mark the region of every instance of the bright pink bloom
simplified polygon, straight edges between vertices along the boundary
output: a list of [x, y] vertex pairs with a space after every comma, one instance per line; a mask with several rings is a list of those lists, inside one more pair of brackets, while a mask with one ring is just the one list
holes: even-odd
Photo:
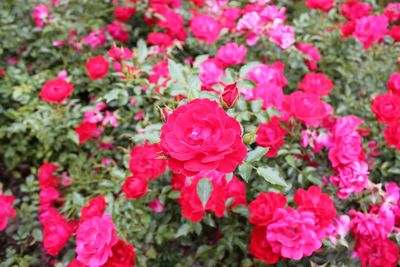
[[48, 20], [49, 16], [49, 12], [50, 8], [49, 7], [42, 4], [38, 4], [35, 8], [32, 14], [32, 16], [35, 22], [35, 27], [38, 28], [43, 28], [44, 24], [49, 21]]
[[400, 72], [396, 72], [396, 73], [391, 74], [387, 83], [388, 90], [392, 93], [398, 95], [400, 95]]
[[322, 243], [321, 244], [322, 239], [319, 232], [319, 229], [316, 225], [317, 220], [312, 212], [306, 211], [300, 211], [288, 209], [279, 209], [274, 213], [273, 220], [275, 221], [267, 226], [267, 238], [272, 247], [272, 251], [279, 254], [283, 257], [292, 259], [299, 260], [305, 256], [309, 256], [321, 247]]
[[83, 222], [78, 228], [76, 232], [76, 247], [77, 259], [84, 264], [88, 265], [90, 267], [99, 267], [106, 263], [108, 259], [112, 256], [112, 247], [119, 241], [115, 231], [115, 227], [113, 223], [110, 215], [106, 214], [101, 217], [96, 216]]
[[307, 7], [311, 9], [317, 9], [321, 10], [325, 12], [329, 12], [329, 10], [333, 8], [334, 4], [334, 1], [332, 0], [306, 0]]
[[388, 233], [392, 232], [393, 226], [393, 222], [392, 224], [388, 224], [384, 217], [379, 214], [375, 214], [371, 212], [366, 214], [361, 212], [358, 212], [354, 210], [350, 210], [348, 214], [351, 216], [351, 221], [350, 225], [352, 233], [357, 239], [361, 238], [368, 239], [383, 239], [387, 238]]
[[295, 41], [295, 36], [293, 27], [285, 25], [281, 23], [275, 23], [267, 32], [268, 37], [269, 35], [269, 40], [274, 43], [278, 45], [279, 47], [283, 49], [287, 49], [293, 45]]
[[221, 26], [217, 20], [210, 16], [201, 14], [196, 14], [193, 18], [190, 23], [190, 28], [193, 34], [197, 39], [201, 41], [205, 41], [206, 43], [211, 44], [215, 43], [219, 36], [221, 28]]
[[122, 25], [118, 21], [114, 21], [113, 23], [107, 25], [107, 32], [111, 35], [114, 40], [122, 42], [127, 42], [129, 39], [129, 33], [123, 29]]
[[103, 28], [99, 28], [97, 32], [93, 30], [86, 36], [82, 38], [82, 42], [85, 44], [89, 45], [93, 49], [99, 46], [103, 46], [105, 45], [107, 41], [106, 37], [104, 33], [104, 29]]
[[335, 185], [339, 187], [337, 193], [338, 197], [343, 199], [349, 197], [353, 193], [357, 193], [357, 194], [361, 193], [363, 189], [367, 188], [368, 177], [369, 173], [368, 168], [368, 164], [363, 161], [355, 161], [345, 165], [339, 165], [337, 169], [338, 172], [336, 176], [330, 176], [330, 182]]
[[363, 2], [358, 2], [358, 0], [349, 0], [342, 5], [341, 4], [340, 10], [343, 16], [347, 18], [348, 20], [353, 21], [361, 18], [368, 15], [372, 10], [372, 8], [370, 4]]
[[9, 217], [10, 218], [14, 218], [16, 215], [16, 213], [14, 209], [13, 208], [14, 197], [11, 195], [0, 194], [0, 231], [3, 231], [7, 226]]
[[387, 18], [388, 18], [389, 22], [394, 22], [400, 20], [400, 3], [388, 3], [388, 4], [385, 9], [384, 14]]
[[43, 226], [43, 245], [46, 251], [49, 255], [56, 256], [59, 252], [65, 246], [69, 239], [72, 233], [72, 228], [65, 218], [54, 209], [50, 209], [48, 213], [42, 220], [41, 222]]
[[58, 185], [59, 181], [59, 179], [52, 174], [58, 169], [58, 166], [48, 162], [44, 162], [40, 167], [38, 172], [39, 182], [39, 183], [41, 187], [46, 186], [50, 186], [55, 187]]
[[236, 43], [232, 42], [220, 47], [216, 55], [216, 59], [221, 62], [224, 67], [228, 67], [234, 65], [244, 63], [246, 60], [245, 55], [246, 57], [247, 49], [244, 45], [239, 45]]
[[380, 16], [371, 15], [373, 16], [366, 16], [357, 20], [356, 21], [355, 29], [353, 33], [354, 38], [362, 43], [365, 50], [367, 49], [376, 42], [380, 41], [380, 40], [386, 32], [388, 25], [388, 18], [382, 15]]
[[219, 82], [219, 79], [224, 76], [224, 70], [221, 68], [216, 59], [207, 59], [207, 60], [201, 63], [200, 66], [200, 71], [199, 78], [202, 84], [202, 86], [205, 90], [209, 90], [213, 89], [211, 87]]

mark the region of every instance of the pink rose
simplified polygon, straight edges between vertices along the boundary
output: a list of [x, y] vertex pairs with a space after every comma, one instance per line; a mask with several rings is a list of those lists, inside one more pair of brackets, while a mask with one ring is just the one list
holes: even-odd
[[299, 84], [298, 82], [298, 86], [302, 91], [313, 93], [319, 96], [324, 96], [328, 95], [330, 91], [333, 87], [333, 83], [326, 75], [322, 73], [318, 73], [310, 72], [305, 75], [303, 79]]
[[239, 45], [235, 43], [232, 42], [220, 47], [216, 55], [216, 59], [220, 61], [224, 67], [228, 67], [234, 65], [244, 63], [246, 60], [245, 55], [246, 57], [247, 49], [244, 45]]
[[0, 197], [0, 231], [2, 231], [7, 227], [8, 219], [9, 218], [14, 218], [16, 214], [16, 213], [12, 206], [14, 201], [14, 197], [11, 195], [7, 195], [1, 194]]
[[355, 29], [353, 33], [354, 38], [363, 43], [363, 46], [365, 50], [367, 49], [376, 42], [380, 40], [386, 32], [388, 25], [388, 18], [382, 15], [380, 16], [371, 15], [373, 16], [366, 16], [357, 20], [356, 21]]
[[118, 242], [118, 238], [116, 234], [115, 228], [110, 215], [105, 214], [101, 217], [95, 216], [83, 222], [78, 228], [76, 232], [76, 247], [77, 259], [82, 263], [91, 267], [99, 267], [106, 263], [108, 259], [112, 256], [112, 247]]
[[217, 60], [213, 59], [207, 59], [207, 60], [201, 63], [200, 66], [200, 71], [199, 78], [202, 84], [203, 89], [207, 90], [211, 90], [212, 88], [211, 87], [219, 82], [219, 79], [224, 76], [224, 71], [219, 65]]
[[217, 20], [210, 16], [201, 14], [196, 14], [190, 23], [190, 28], [193, 34], [198, 40], [203, 41], [204, 41], [209, 44], [214, 44], [218, 38], [220, 33], [221, 27], [221, 26]]

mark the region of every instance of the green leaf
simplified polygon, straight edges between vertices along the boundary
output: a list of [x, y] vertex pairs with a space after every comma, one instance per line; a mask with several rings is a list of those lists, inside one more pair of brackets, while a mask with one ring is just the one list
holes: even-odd
[[274, 168], [270, 167], [266, 166], [268, 167], [260, 167], [257, 169], [257, 173], [261, 176], [268, 182], [272, 184], [286, 187], [287, 185], [284, 179], [281, 175], [279, 171]]
[[298, 167], [297, 166], [296, 158], [292, 155], [287, 155], [285, 158], [287, 163], [294, 168]]
[[203, 178], [198, 182], [197, 189], [197, 193], [201, 201], [204, 209], [211, 195], [213, 188], [213, 187], [209, 179], [207, 178]]
[[239, 166], [238, 170], [240, 177], [247, 183], [250, 177], [253, 166], [249, 163], [245, 161]]
[[168, 65], [171, 78], [175, 80], [180, 83], [185, 84], [185, 78], [183, 73], [184, 73], [182, 65], [177, 63], [172, 60], [168, 60]]
[[259, 161], [265, 154], [266, 153], [268, 152], [269, 148], [259, 147], [256, 148], [248, 153], [246, 160], [246, 161], [251, 162]]
[[145, 58], [146, 58], [148, 53], [148, 49], [144, 40], [140, 39], [137, 43], [138, 58], [138, 62], [140, 63], [144, 62]]
[[190, 224], [184, 223], [186, 224], [181, 225], [178, 230], [176, 234], [176, 238], [180, 237], [181, 236], [186, 236], [189, 232], [191, 228]]

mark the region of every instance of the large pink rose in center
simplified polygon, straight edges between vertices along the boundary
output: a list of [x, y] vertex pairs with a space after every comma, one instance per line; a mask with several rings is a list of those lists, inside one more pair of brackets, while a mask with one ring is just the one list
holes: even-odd
[[242, 141], [240, 124], [233, 118], [228, 115], [216, 102], [208, 99], [196, 99], [188, 103], [177, 108], [168, 118], [166, 123], [161, 130], [161, 147], [165, 154], [169, 157], [168, 164], [171, 170], [190, 176], [204, 170], [215, 170], [226, 173], [234, 171], [238, 164], [242, 162], [247, 153], [246, 147]]

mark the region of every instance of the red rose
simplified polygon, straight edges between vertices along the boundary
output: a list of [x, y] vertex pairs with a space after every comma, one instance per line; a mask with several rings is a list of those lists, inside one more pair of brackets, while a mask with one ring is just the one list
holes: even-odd
[[65, 218], [61, 215], [54, 209], [50, 209], [48, 214], [42, 222], [43, 228], [43, 245], [47, 253], [55, 257], [59, 252], [65, 245], [67, 243], [70, 236], [72, 232], [70, 226]]
[[129, 169], [133, 176], [138, 177], [144, 177], [150, 179], [155, 179], [166, 172], [166, 164], [167, 166], [166, 160], [162, 159], [162, 152], [160, 147], [158, 143], [156, 144], [150, 144], [152, 145], [145, 144], [141, 146], [135, 146], [130, 153], [131, 157], [129, 163]]
[[45, 83], [41, 90], [40, 95], [40, 96], [43, 101], [50, 102], [54, 102], [58, 104], [59, 105], [67, 98], [71, 95], [74, 89], [73, 85], [64, 80], [60, 78], [55, 78], [57, 79], [50, 80]]
[[373, 99], [372, 104], [372, 110], [376, 116], [377, 120], [383, 123], [391, 123], [395, 121], [400, 119], [400, 96], [396, 95], [386, 94], [381, 94], [383, 95], [379, 95]]
[[171, 180], [171, 184], [173, 189], [176, 190], [180, 190], [185, 186], [186, 182], [186, 178], [185, 176], [181, 174], [173, 173]]
[[266, 226], [272, 222], [274, 212], [279, 208], [283, 208], [286, 204], [286, 198], [283, 194], [279, 193], [271, 192], [266, 193], [262, 193], [257, 196], [256, 199], [251, 202], [248, 207], [251, 214], [249, 220], [252, 224], [260, 226]]
[[317, 9], [321, 10], [325, 12], [327, 12], [331, 9], [332, 9], [334, 5], [334, 1], [332, 0], [306, 0], [307, 7], [311, 9]]
[[78, 135], [79, 139], [79, 143], [82, 144], [88, 141], [91, 137], [95, 137], [99, 133], [99, 129], [95, 123], [86, 122], [82, 122], [76, 129], [75, 127], [75, 131]]
[[258, 129], [256, 135], [256, 142], [258, 146], [264, 147], [268, 147], [269, 149], [265, 156], [271, 158], [275, 156], [281, 147], [284, 143], [285, 136], [287, 132], [281, 125], [279, 117], [273, 116], [270, 122], [261, 124]]
[[167, 156], [169, 156], [168, 165], [173, 172], [180, 172], [187, 176], [190, 176], [204, 170], [215, 170], [226, 173], [233, 172], [236, 168], [243, 160], [247, 153], [246, 147], [242, 141], [240, 124], [235, 119], [231, 117], [214, 101], [207, 99], [196, 99], [188, 103], [177, 108], [167, 119], [166, 123], [161, 130], [161, 147]]
[[394, 93], [392, 94], [400, 95], [400, 72], [396, 72], [398, 73], [392, 73], [387, 83], [387, 86], [390, 92]]
[[400, 40], [400, 26], [396, 25], [394, 26], [389, 30], [389, 34], [392, 38], [394, 41], [399, 42]]
[[341, 5], [340, 10], [343, 16], [349, 20], [355, 20], [363, 17], [368, 15], [372, 10], [372, 8], [368, 3], [358, 2], [358, 0], [348, 0], [343, 4]]
[[388, 239], [362, 239], [357, 242], [355, 249], [359, 256], [361, 263], [362, 267], [393, 267], [398, 266], [397, 263], [398, 263], [400, 250], [394, 242]]
[[42, 164], [38, 171], [39, 183], [41, 187], [46, 186], [56, 187], [57, 186], [59, 182], [58, 178], [53, 175], [53, 174], [58, 168], [59, 167], [49, 162], [45, 162], [47, 163]]
[[56, 188], [49, 186], [43, 186], [40, 191], [39, 198], [40, 210], [43, 211], [44, 211], [50, 208], [53, 204], [59, 197], [60, 196], [58, 191]]
[[121, 23], [117, 22], [119, 21], [115, 21], [111, 24], [108, 24], [107, 27], [107, 32], [111, 35], [114, 40], [122, 42], [127, 42], [129, 39], [129, 33], [122, 28]]
[[266, 227], [255, 226], [252, 232], [250, 237], [249, 252], [257, 258], [267, 264], [274, 264], [278, 262], [280, 258], [280, 255], [273, 252], [271, 246], [266, 237], [267, 236], [266, 231]]
[[169, 47], [173, 45], [173, 39], [167, 34], [159, 32], [153, 32], [149, 34], [147, 38], [147, 43], [151, 45], [157, 45], [161, 47], [161, 50], [165, 50], [168, 46]]
[[237, 86], [236, 83], [226, 85], [220, 97], [220, 100], [223, 106], [228, 109], [234, 107], [234, 106], [239, 98], [240, 94]]
[[318, 223], [321, 227], [325, 227], [329, 226], [336, 215], [336, 210], [333, 202], [329, 195], [321, 192], [321, 188], [317, 186], [310, 186], [307, 191], [303, 189], [298, 189], [294, 196], [294, 200], [296, 204], [299, 208], [298, 210], [310, 211], [314, 213], [315, 217], [318, 219]]
[[286, 96], [282, 104], [284, 109], [290, 114], [294, 116], [295, 118], [304, 122], [305, 123], [311, 123], [323, 119], [327, 115], [329, 111], [326, 104], [320, 100], [319, 96], [315, 94], [307, 92], [296, 91], [290, 95]]
[[217, 20], [210, 16], [201, 14], [199, 14], [194, 16], [194, 17], [190, 22], [190, 28], [193, 34], [198, 40], [208, 42], [206, 43], [211, 44], [215, 43], [219, 36], [221, 30], [221, 26]]
[[134, 246], [123, 241], [124, 240], [119, 240], [112, 248], [112, 255], [102, 267], [133, 267], [135, 264], [135, 256]]
[[388, 125], [388, 126], [384, 132], [384, 136], [387, 143], [391, 146], [397, 147], [395, 148], [400, 151], [400, 120]]
[[85, 64], [87, 72], [91, 80], [95, 80], [102, 79], [107, 75], [109, 67], [109, 62], [102, 56], [100, 55], [92, 58]]
[[104, 196], [100, 195], [90, 200], [88, 205], [84, 206], [81, 211], [80, 216], [81, 214], [81, 221], [83, 221], [91, 218], [95, 216], [102, 217], [106, 207], [106, 202]]
[[305, 75], [302, 82], [298, 83], [298, 87], [305, 92], [308, 92], [313, 93], [319, 96], [323, 96], [328, 95], [330, 91], [333, 87], [333, 83], [325, 74], [321, 73], [316, 73], [310, 72]]
[[87, 267], [86, 265], [82, 264], [79, 260], [75, 259], [71, 261], [67, 266], [68, 267]]
[[131, 199], [137, 199], [141, 197], [147, 193], [148, 183], [148, 182], [147, 178], [141, 177], [136, 177], [132, 176], [127, 178], [122, 186], [122, 189], [125, 194], [126, 198]]
[[114, 15], [116, 19], [122, 22], [126, 22], [127, 21], [134, 15], [136, 11], [134, 7], [124, 6], [119, 6], [114, 9]]

